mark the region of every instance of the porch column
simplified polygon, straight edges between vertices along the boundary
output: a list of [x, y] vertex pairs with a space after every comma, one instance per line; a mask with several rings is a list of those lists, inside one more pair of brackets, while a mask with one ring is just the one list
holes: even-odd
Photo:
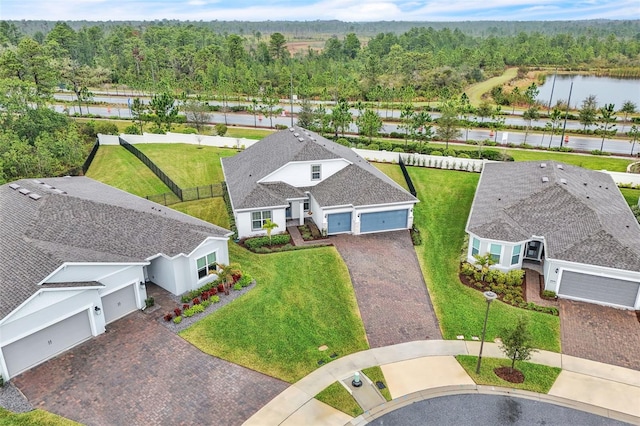
[[302, 200], [301, 199], [298, 203], [298, 207], [299, 213], [298, 211], [299, 221], [299, 226], [304, 225], [305, 214], [304, 213], [304, 201]]

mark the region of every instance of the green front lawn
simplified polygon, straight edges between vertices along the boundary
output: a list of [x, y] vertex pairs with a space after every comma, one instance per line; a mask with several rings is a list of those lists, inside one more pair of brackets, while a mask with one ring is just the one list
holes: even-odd
[[0, 426], [68, 426], [81, 425], [78, 423], [73, 421], [49, 412], [38, 409], [25, 413], [14, 413], [5, 409], [0, 406]]
[[231, 149], [175, 143], [177, 144], [139, 144], [135, 146], [150, 159], [181, 188], [188, 188], [222, 182], [224, 178], [221, 165], [220, 158], [235, 155], [236, 151]]
[[211, 198], [179, 203], [168, 206], [173, 209], [225, 228], [229, 230], [230, 222], [227, 212], [225, 203], [223, 197]]
[[91, 178], [141, 197], [171, 192], [169, 188], [148, 168], [132, 154], [120, 145], [104, 145], [99, 148], [90, 168], [86, 175]]
[[[330, 355], [334, 353], [342, 356], [369, 348], [347, 268], [334, 247], [326, 247], [263, 255], [251, 253], [235, 244], [230, 244], [230, 258], [256, 279], [256, 287], [243, 296], [182, 332], [181, 336], [204, 352], [283, 380], [293, 383], [317, 368], [319, 359], [330, 363]], [[320, 352], [317, 348], [327, 344], [328, 350]]]
[[[485, 300], [481, 292], [468, 288], [460, 283], [457, 275], [465, 236], [465, 226], [480, 174], [443, 170], [409, 167], [409, 171], [421, 202], [417, 204], [414, 213], [414, 223], [420, 229], [424, 243], [416, 249], [443, 335], [445, 339], [455, 339], [457, 335], [463, 335], [468, 339], [481, 334], [486, 305]], [[560, 352], [559, 318], [550, 315], [519, 309], [500, 302], [496, 302], [492, 304], [487, 327], [487, 340], [491, 341], [498, 337], [500, 328], [504, 325], [514, 323], [517, 316], [522, 315], [529, 317], [534, 347], [553, 351]]]
[[334, 382], [334, 383], [319, 393], [315, 398], [324, 403], [353, 417], [356, 417], [363, 414], [363, 410], [350, 393], [338, 382]]
[[483, 358], [481, 365], [480, 374], [475, 374], [478, 356], [460, 355], [455, 357], [475, 383], [481, 385], [498, 386], [526, 390], [539, 393], [547, 394], [553, 385], [561, 371], [561, 368], [547, 366], [528, 362], [516, 362], [515, 368], [521, 371], [525, 377], [524, 383], [513, 383], [503, 380], [494, 373], [495, 368], [506, 366], [511, 366], [511, 360], [507, 359], [489, 358]]
[[619, 188], [626, 201], [629, 205], [630, 206], [636, 206], [638, 205], [638, 201], [640, 197], [640, 189], [620, 188]]

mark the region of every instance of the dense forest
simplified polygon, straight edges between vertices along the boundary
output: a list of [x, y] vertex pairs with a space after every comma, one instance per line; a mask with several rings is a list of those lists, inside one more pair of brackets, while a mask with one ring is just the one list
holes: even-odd
[[[467, 86], [503, 72], [505, 67], [514, 66], [525, 72], [527, 68], [559, 68], [569, 70], [594, 70], [615, 75], [637, 77], [640, 69], [640, 21], [513, 22], [411, 23], [404, 22], [348, 23], [335, 21], [242, 23], [234, 22], [88, 22], [0, 21], [0, 181], [26, 175], [58, 175], [78, 167], [96, 130], [73, 124], [68, 118], [49, 109], [54, 91], [65, 88], [73, 91], [80, 102], [92, 99], [91, 88], [107, 85], [125, 86], [157, 94], [171, 94], [169, 98], [158, 98], [158, 108], [172, 109], [174, 96], [196, 94], [205, 98], [225, 98], [233, 94], [265, 103], [288, 97], [293, 86], [298, 98], [349, 101], [400, 101], [406, 104], [418, 100], [439, 100], [443, 102], [459, 97]], [[322, 39], [319, 49], [307, 41]]]

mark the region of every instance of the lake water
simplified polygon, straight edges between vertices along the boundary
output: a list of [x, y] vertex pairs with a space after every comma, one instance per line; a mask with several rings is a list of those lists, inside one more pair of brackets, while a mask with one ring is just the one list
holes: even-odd
[[[600, 77], [584, 75], [558, 75], [556, 79], [551, 106], [553, 107], [559, 98], [565, 101], [569, 98], [570, 85], [573, 80], [573, 89], [571, 95], [571, 108], [579, 109], [584, 99], [591, 95], [595, 95], [598, 108], [610, 103], [614, 103], [616, 111], [620, 109], [625, 101], [630, 101], [636, 104], [636, 109], [640, 109], [640, 80], [636, 79], [620, 79], [608, 77]], [[539, 92], [538, 99], [541, 104], [547, 106], [550, 98], [553, 84], [554, 75], [548, 75], [544, 85], [539, 86], [540, 94]]]

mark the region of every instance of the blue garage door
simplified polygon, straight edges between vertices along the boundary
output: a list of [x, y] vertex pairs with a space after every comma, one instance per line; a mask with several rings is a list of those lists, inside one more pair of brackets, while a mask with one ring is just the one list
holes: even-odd
[[361, 214], [361, 220], [360, 233], [384, 231], [387, 230], [403, 229], [407, 228], [408, 210], [403, 208], [402, 210], [398, 210], [379, 212]]
[[351, 232], [351, 212], [344, 213], [328, 214], [328, 234], [334, 234], [347, 232]]

